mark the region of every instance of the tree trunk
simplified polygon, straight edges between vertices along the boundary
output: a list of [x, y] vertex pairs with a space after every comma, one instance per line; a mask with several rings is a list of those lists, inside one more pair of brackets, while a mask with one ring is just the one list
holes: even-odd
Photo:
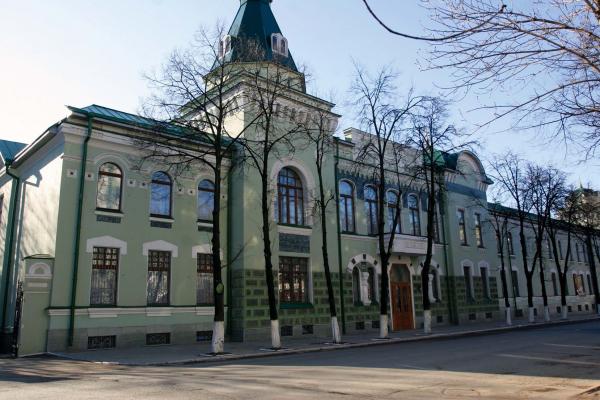
[[566, 300], [567, 292], [567, 272], [565, 271], [563, 272], [559, 271], [559, 277], [561, 296], [561, 319], [567, 319], [568, 314], [567, 299]]
[[275, 291], [271, 245], [269, 223], [269, 207], [267, 170], [268, 166], [265, 159], [261, 176], [262, 191], [261, 196], [262, 219], [263, 247], [268, 298], [269, 313], [271, 324], [271, 338], [272, 348], [277, 350], [281, 348], [281, 343], [278, 316], [277, 303]]
[[333, 287], [330, 270], [328, 251], [327, 232], [326, 207], [322, 171], [322, 166], [317, 165], [317, 173], [319, 181], [320, 210], [321, 218], [322, 242], [322, 251], [323, 263], [326, 281], [328, 295], [328, 299], [331, 321], [332, 337], [333, 343], [341, 343], [341, 336], [338, 322], [337, 321], [337, 314]]
[[534, 308], [533, 297], [533, 272], [530, 273], [526, 271], [525, 273], [527, 289], [527, 298], [528, 302], [529, 314], [528, 321], [531, 323], [535, 322]]
[[543, 261], [541, 255], [541, 243], [538, 248], [539, 260], [539, 276], [542, 293], [543, 302], [544, 310], [544, 319], [547, 323], [550, 319], [547, 292], [545, 282], [545, 275], [543, 267]]
[[220, 211], [221, 185], [221, 165], [222, 159], [217, 155], [215, 163], [215, 189], [213, 203], [213, 210], [212, 214], [213, 222], [211, 245], [213, 268], [213, 285], [214, 305], [215, 309], [211, 350], [212, 354], [220, 354], [224, 352], [224, 320], [225, 316], [224, 307], [224, 286], [222, 280], [222, 267], [220, 255], [221, 249], [220, 224]]
[[503, 250], [502, 245], [500, 249], [501, 275], [502, 290], [503, 294], [505, 307], [505, 321], [508, 326], [512, 325], [512, 317], [510, 304], [508, 292], [506, 276], [505, 269], [505, 264]]

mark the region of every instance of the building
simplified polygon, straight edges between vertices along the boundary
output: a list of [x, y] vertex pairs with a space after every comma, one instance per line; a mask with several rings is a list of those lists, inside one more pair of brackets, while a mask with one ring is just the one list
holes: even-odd
[[[1, 277], [2, 325], [4, 348], [17, 336], [21, 355], [69, 349], [106, 348], [203, 341], [210, 338], [213, 321], [211, 259], [211, 202], [214, 184], [210, 169], [199, 167], [174, 176], [161, 162], [139, 163], [142, 153], [135, 139], [152, 131], [152, 120], [97, 105], [70, 108], [69, 116], [53, 125], [30, 145], [1, 141], [0, 195], [3, 268]], [[417, 183], [389, 189], [388, 195], [402, 197], [401, 227], [393, 246], [389, 288], [379, 287], [380, 264], [373, 229], [374, 190], [368, 175], [356, 170], [356, 149], [368, 134], [348, 128], [343, 139], [336, 139], [336, 155], [326, 159], [324, 180], [331, 192], [339, 191], [336, 208], [329, 213], [328, 238], [336, 300], [345, 332], [379, 329], [378, 293], [382, 290], [390, 290], [390, 329], [395, 330], [419, 328], [422, 323], [420, 261], [425, 252], [423, 192]], [[429, 282], [434, 324], [455, 324], [502, 318], [503, 303], [499, 298], [499, 271], [494, 232], [488, 228], [487, 186], [492, 184], [476, 154], [466, 151], [445, 156], [447, 196], [439, 210], [433, 269]], [[313, 214], [311, 193], [316, 191], [314, 149], [307, 148], [273, 159], [269, 178], [273, 189], [272, 221], [273, 261], [277, 267], [281, 336], [329, 336], [328, 302], [321, 255], [321, 232]], [[228, 340], [247, 341], [268, 338], [270, 327], [260, 233], [259, 178], [255, 172], [230, 173], [223, 186], [227, 205], [221, 211], [224, 242], [221, 257], [225, 261], [226, 327]], [[281, 104], [280, 125], [316, 109], [327, 116], [332, 131], [340, 117], [331, 111], [335, 105], [306, 93], [303, 75], [298, 70], [267, 0], [241, 0], [240, 8], [222, 48], [222, 59], [229, 63], [237, 57], [236, 37], [259, 37], [264, 51], [258, 63], [282, 59], [290, 80], [289, 90]], [[523, 310], [525, 289], [517, 259], [511, 256], [514, 279], [511, 293], [516, 311]], [[594, 301], [576, 286], [569, 300], [574, 311], [585, 312]], [[577, 273], [587, 276], [586, 261], [575, 261]]]

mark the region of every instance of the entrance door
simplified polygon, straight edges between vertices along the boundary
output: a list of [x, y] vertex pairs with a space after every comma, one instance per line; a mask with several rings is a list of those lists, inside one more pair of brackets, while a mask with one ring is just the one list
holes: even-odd
[[393, 323], [393, 330], [414, 329], [412, 304], [412, 293], [410, 281], [410, 273], [406, 266], [393, 266], [391, 285], [391, 299]]

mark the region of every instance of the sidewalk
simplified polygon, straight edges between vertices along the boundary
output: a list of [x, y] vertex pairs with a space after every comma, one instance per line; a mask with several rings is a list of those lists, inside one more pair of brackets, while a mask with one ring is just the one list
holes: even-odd
[[282, 343], [285, 348], [278, 351], [269, 350], [270, 342], [248, 342], [244, 343], [230, 342], [225, 342], [225, 349], [228, 354], [216, 356], [208, 355], [210, 348], [210, 342], [188, 345], [170, 345], [151, 347], [139, 347], [135, 348], [52, 353], [61, 358], [83, 361], [121, 365], [142, 366], [152, 366], [201, 363], [265, 357], [313, 352], [355, 348], [418, 341], [456, 338], [483, 335], [513, 331], [593, 321], [600, 321], [600, 316], [591, 314], [583, 316], [573, 316], [566, 320], [559, 320], [548, 322], [538, 322], [530, 324], [524, 319], [514, 320], [512, 326], [507, 326], [501, 321], [455, 326], [436, 327], [430, 335], [423, 334], [421, 330], [414, 330], [389, 333], [390, 338], [384, 340], [376, 338], [376, 332], [358, 335], [347, 335], [343, 337], [344, 344], [337, 344], [326, 343], [327, 339], [311, 337], [303, 338], [282, 338]]

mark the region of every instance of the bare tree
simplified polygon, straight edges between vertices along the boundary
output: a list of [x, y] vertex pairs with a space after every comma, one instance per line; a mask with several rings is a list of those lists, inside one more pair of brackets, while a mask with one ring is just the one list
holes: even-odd
[[[143, 114], [154, 121], [151, 134], [138, 140], [143, 153], [142, 162], [148, 161], [159, 162], [176, 175], [200, 167], [207, 168], [214, 177], [214, 192], [212, 198], [212, 215], [204, 217], [211, 222], [211, 242], [213, 277], [213, 292], [215, 311], [211, 352], [217, 354], [224, 352], [224, 289], [222, 271], [225, 267], [220, 256], [222, 248], [221, 233], [221, 219], [223, 184], [228, 172], [233, 166], [235, 150], [241, 137], [251, 124], [235, 124], [236, 129], [230, 129], [228, 122], [238, 119], [245, 106], [243, 98], [235, 90], [234, 83], [241, 78], [239, 62], [221, 63], [222, 46], [221, 39], [225, 32], [222, 26], [217, 26], [213, 31], [200, 28], [189, 48], [173, 51], [159, 71], [145, 76], [154, 93], [143, 102]], [[231, 262], [233, 255], [228, 255]]]
[[529, 313], [529, 321], [534, 323], [533, 284], [533, 276], [535, 268], [535, 263], [529, 263], [529, 258], [526, 233], [526, 230], [532, 207], [531, 200], [532, 195], [529, 184], [526, 179], [527, 167], [525, 162], [511, 151], [503, 155], [497, 156], [491, 163], [494, 181], [499, 184], [506, 198], [510, 201], [511, 205], [514, 209], [511, 213], [511, 217], [516, 219], [519, 236], [524, 273], [526, 278]]
[[[509, 99], [497, 104], [488, 103], [484, 107], [496, 111], [491, 121], [510, 115], [516, 115], [515, 126], [524, 129], [536, 128], [542, 134], [582, 144], [583, 159], [594, 158], [600, 145], [600, 37], [600, 0], [581, 0], [516, 1], [510, 2], [483, 0], [423, 0], [422, 4], [428, 12], [430, 21], [423, 36], [394, 30], [378, 16], [367, 0], [363, 0], [372, 16], [391, 33], [410, 40], [420, 40], [430, 43], [429, 68], [450, 68], [454, 80], [449, 89], [460, 90], [475, 89], [487, 95], [503, 91], [509, 94]], [[510, 95], [523, 88], [525, 95], [516, 97], [523, 100], [511, 100]]]
[[[397, 196], [394, 216], [389, 234], [386, 230], [385, 215], [386, 203], [386, 184], [394, 183], [398, 186], [402, 175], [399, 171], [402, 161], [404, 147], [402, 143], [403, 130], [412, 110], [421, 101], [409, 92], [402, 106], [394, 105], [396, 88], [394, 82], [396, 77], [389, 69], [383, 68], [373, 77], [356, 64], [356, 73], [352, 88], [359, 117], [365, 130], [369, 134], [363, 142], [359, 144], [358, 155], [355, 160], [361, 167], [366, 167], [376, 185], [377, 190], [376, 201], [376, 216], [368, 216], [376, 219], [376, 231], [369, 233], [377, 235], [381, 266], [380, 315], [380, 338], [388, 338], [388, 296], [389, 278], [388, 267], [399, 219], [400, 196]], [[387, 171], [390, 167], [398, 172], [391, 174]]]
[[[281, 344], [276, 293], [272, 258], [271, 221], [271, 200], [274, 194], [271, 189], [272, 183], [270, 175], [272, 163], [283, 155], [289, 156], [294, 153], [296, 146], [295, 136], [299, 136], [302, 130], [294, 115], [287, 111], [282, 105], [285, 101], [284, 97], [289, 91], [294, 78], [290, 70], [276, 60], [269, 62], [260, 63], [246, 67], [247, 76], [246, 80], [247, 90], [247, 97], [251, 106], [251, 111], [255, 116], [251, 132], [241, 141], [246, 158], [246, 167], [260, 175], [260, 197], [264, 259], [268, 298], [269, 314], [271, 325], [271, 343], [273, 349], [281, 349]], [[305, 85], [302, 81], [296, 85]]]
[[445, 156], [474, 144], [473, 142], [458, 142], [463, 135], [459, 134], [453, 125], [447, 123], [448, 116], [447, 107], [447, 102], [435, 97], [424, 97], [411, 113], [411, 128], [406, 138], [405, 145], [416, 150], [416, 159], [410, 160], [407, 171], [414, 181], [421, 183], [427, 198], [426, 214], [427, 218], [426, 235], [427, 241], [426, 252], [421, 271], [422, 296], [424, 315], [424, 333], [431, 333], [431, 303], [429, 293], [429, 283], [434, 242], [439, 234], [437, 224], [438, 217], [437, 213], [438, 205], [445, 196], [445, 183], [446, 165]]
[[545, 281], [545, 275], [543, 259], [543, 245], [552, 215], [552, 211], [556, 208], [564, 194], [565, 180], [565, 174], [553, 167], [545, 167], [529, 163], [527, 167], [526, 179], [528, 183], [531, 194], [531, 203], [533, 214], [529, 219], [530, 226], [534, 233], [535, 251], [532, 262], [533, 265], [539, 262], [539, 267], [538, 271], [544, 308], [544, 317], [545, 321], [550, 321], [550, 315], [548, 303], [548, 298]]
[[[582, 242], [588, 263], [592, 280], [592, 287], [588, 289], [594, 294], [596, 307], [596, 311], [600, 314], [600, 295], [598, 285], [598, 278], [594, 248], [598, 251], [598, 245], [597, 240], [600, 227], [600, 201], [594, 195], [596, 192], [589, 188], [580, 188], [571, 192], [568, 197], [568, 201], [574, 204], [569, 204], [569, 208], [574, 208], [575, 214], [572, 222], [576, 225], [575, 234]], [[600, 260], [600, 254], [597, 255]]]
[[[575, 220], [577, 213], [578, 202], [568, 194], [568, 188], [563, 186], [562, 195], [557, 201], [552, 213], [556, 218], [549, 219], [548, 224], [548, 234], [551, 244], [552, 252], [559, 276], [559, 280], [561, 295], [561, 318], [566, 320], [568, 311], [566, 297], [568, 294], [568, 288], [567, 275], [571, 258], [571, 244], [574, 234]], [[566, 253], [563, 260], [562, 242], [558, 238], [566, 235]]]
[[[495, 202], [489, 209], [487, 222], [494, 232], [496, 237], [498, 254], [500, 259], [500, 275], [502, 287], [502, 295], [504, 300], [505, 312], [506, 325], [512, 325], [512, 317], [507, 285], [506, 272], [505, 247], [509, 239], [508, 232], [509, 221], [507, 213], [501, 211], [501, 206]], [[507, 254], [510, 258], [510, 254]]]
[[331, 112], [321, 110], [317, 110], [304, 121], [301, 125], [307, 140], [308, 148], [315, 148], [315, 165], [317, 173], [318, 183], [318, 193], [315, 194], [315, 202], [316, 213], [319, 217], [321, 225], [322, 249], [322, 256], [327, 288], [333, 343], [341, 343], [341, 335], [337, 317], [336, 303], [330, 269], [330, 263], [328, 251], [327, 228], [328, 209], [330, 204], [335, 201], [335, 192], [325, 189], [324, 174], [327, 168], [326, 161], [334, 153], [334, 140], [332, 126], [332, 116]]

